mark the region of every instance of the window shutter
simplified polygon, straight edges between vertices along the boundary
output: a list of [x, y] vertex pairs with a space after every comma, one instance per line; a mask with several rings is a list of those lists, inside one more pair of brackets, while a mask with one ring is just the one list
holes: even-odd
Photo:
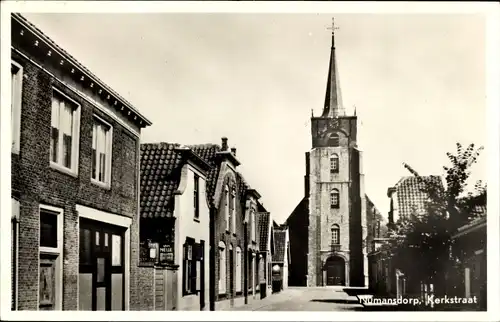
[[194, 276], [195, 284], [193, 285], [196, 285], [196, 290], [197, 292], [201, 291], [201, 262], [199, 261], [197, 261], [195, 266], [196, 268], [196, 270]]
[[188, 256], [187, 244], [184, 244], [183, 249], [184, 247], [183, 264], [183, 274], [182, 278], [183, 292], [184, 296], [187, 292], [187, 281], [188, 277], [187, 266], [187, 254]]

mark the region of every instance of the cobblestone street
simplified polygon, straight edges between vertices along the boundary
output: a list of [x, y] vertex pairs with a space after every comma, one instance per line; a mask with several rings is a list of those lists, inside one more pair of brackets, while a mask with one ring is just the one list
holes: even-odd
[[295, 287], [291, 287], [279, 294], [272, 295], [260, 301], [255, 302], [245, 306], [233, 309], [237, 311], [359, 311], [363, 309], [356, 296], [350, 296], [344, 291], [344, 287], [319, 287], [315, 288]]

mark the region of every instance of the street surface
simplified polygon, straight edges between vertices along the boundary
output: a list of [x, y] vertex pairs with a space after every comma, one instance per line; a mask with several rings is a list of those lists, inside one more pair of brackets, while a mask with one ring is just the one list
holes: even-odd
[[309, 288], [303, 287], [289, 287], [288, 289], [277, 294], [273, 294], [262, 300], [252, 302], [251, 304], [232, 309], [236, 311], [325, 311], [358, 311], [362, 310], [362, 306], [356, 296], [347, 294], [344, 287], [313, 287]]

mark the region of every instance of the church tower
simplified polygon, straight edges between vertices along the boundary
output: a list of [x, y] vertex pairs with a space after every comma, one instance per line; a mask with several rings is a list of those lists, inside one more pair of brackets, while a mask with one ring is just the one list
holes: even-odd
[[335, 25], [332, 24], [332, 41], [324, 107], [321, 116], [311, 116], [312, 149], [306, 155], [305, 196], [308, 208], [306, 274], [307, 286], [326, 286], [331, 285], [364, 286], [367, 279], [367, 265], [366, 248], [363, 241], [366, 237], [366, 219], [365, 198], [363, 182], [364, 178], [361, 162], [361, 154], [357, 145], [357, 115], [347, 115], [342, 101], [335, 49]]

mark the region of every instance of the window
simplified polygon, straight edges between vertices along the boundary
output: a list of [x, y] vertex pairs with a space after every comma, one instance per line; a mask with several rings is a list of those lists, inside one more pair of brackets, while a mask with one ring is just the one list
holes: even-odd
[[40, 228], [40, 238], [39, 251], [40, 255], [39, 268], [39, 310], [62, 310], [62, 265], [61, 261], [62, 253], [63, 225], [62, 221], [63, 219], [62, 210], [48, 206], [40, 206], [40, 220], [39, 224]]
[[330, 196], [331, 198], [331, 208], [339, 208], [339, 193], [337, 189], [333, 189]]
[[235, 207], [236, 203], [235, 190], [233, 189], [231, 193], [230, 208], [231, 217], [232, 231], [235, 235], [236, 233], [236, 222]]
[[187, 295], [196, 293], [197, 289], [197, 264], [198, 250], [198, 246], [193, 239], [187, 238], [184, 245], [183, 276], [183, 294]]
[[256, 241], [256, 227], [255, 218], [255, 214], [254, 210], [250, 210], [251, 222], [251, 235], [252, 241]]
[[237, 247], [236, 248], [236, 292], [241, 292], [242, 290], [242, 256], [241, 249], [239, 246]]
[[225, 245], [223, 241], [219, 242], [219, 271], [218, 275], [219, 283], [219, 294], [225, 294], [226, 292], [226, 254]]
[[336, 245], [340, 244], [340, 229], [338, 225], [336, 224], [335, 223], [332, 227], [331, 231], [332, 233], [332, 245]]
[[330, 167], [331, 173], [338, 173], [339, 171], [339, 159], [338, 155], [335, 154], [331, 156], [330, 161]]
[[103, 184], [109, 188], [111, 176], [111, 163], [112, 141], [112, 127], [103, 120], [96, 116], [94, 116], [93, 122], [92, 151], [92, 180], [94, 183]]
[[20, 122], [21, 118], [22, 96], [22, 86], [23, 68], [16, 62], [12, 61], [11, 64], [11, 126], [12, 144], [11, 148], [13, 153], [19, 153], [20, 143]]
[[199, 217], [199, 177], [196, 173], [194, 176], [194, 216], [197, 220]]
[[328, 143], [329, 146], [334, 147], [338, 147], [339, 145], [339, 137], [338, 133], [332, 133], [329, 138]]
[[52, 100], [51, 123], [50, 156], [51, 165], [63, 170], [77, 174], [78, 149], [79, 117], [80, 110], [79, 105], [54, 88]]
[[229, 188], [226, 184], [225, 189], [224, 197], [225, 203], [225, 213], [226, 227], [226, 231], [229, 231], [230, 227], [230, 222], [229, 218], [230, 214], [229, 203]]

